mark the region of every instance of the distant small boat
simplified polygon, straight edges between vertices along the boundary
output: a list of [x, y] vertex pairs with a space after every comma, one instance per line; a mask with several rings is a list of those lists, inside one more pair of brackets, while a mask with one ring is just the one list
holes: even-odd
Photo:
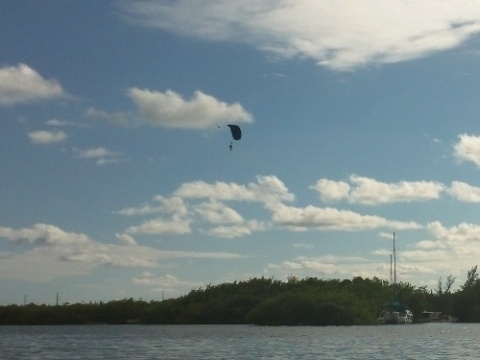
[[434, 312], [425, 310], [425, 311], [422, 312], [417, 322], [423, 323], [432, 322], [440, 322], [441, 320], [441, 312]]
[[393, 301], [384, 308], [381, 312], [377, 318], [377, 323], [382, 324], [411, 324], [413, 321], [413, 313], [411, 310], [407, 309], [406, 305], [400, 302], [396, 298], [396, 260], [395, 237], [395, 233], [393, 233], [393, 297]]
[[416, 322], [421, 323], [434, 323], [439, 322], [443, 323], [448, 322], [455, 322], [457, 319], [453, 317], [448, 315], [444, 315], [443, 316], [441, 312], [436, 312], [424, 310], [421, 314], [421, 315], [417, 320], [416, 318]]
[[398, 302], [394, 301], [388, 307], [388, 308], [383, 310], [378, 316], [377, 321], [380, 324], [411, 324], [413, 321], [413, 313], [410, 309], [406, 309], [404, 305]]

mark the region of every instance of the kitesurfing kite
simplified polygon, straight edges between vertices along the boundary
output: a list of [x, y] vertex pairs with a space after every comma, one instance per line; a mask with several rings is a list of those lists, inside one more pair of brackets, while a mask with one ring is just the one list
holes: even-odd
[[[237, 125], [228, 125], [228, 126], [230, 129], [232, 137], [235, 140], [240, 140], [242, 136], [242, 133], [240, 127]], [[233, 147], [233, 142], [231, 141], [229, 146], [230, 150], [231, 152]]]

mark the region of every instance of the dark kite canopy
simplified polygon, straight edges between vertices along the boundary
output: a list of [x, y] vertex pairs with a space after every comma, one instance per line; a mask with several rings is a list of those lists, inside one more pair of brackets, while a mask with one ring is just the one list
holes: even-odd
[[232, 136], [234, 140], [240, 140], [242, 136], [242, 133], [240, 127], [236, 125], [228, 125], [231, 131]]

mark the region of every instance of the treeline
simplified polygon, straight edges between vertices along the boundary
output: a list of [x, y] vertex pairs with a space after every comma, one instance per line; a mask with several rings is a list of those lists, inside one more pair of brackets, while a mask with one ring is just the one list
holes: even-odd
[[299, 279], [292, 276], [285, 282], [268, 278], [255, 278], [244, 281], [214, 285], [192, 290], [187, 295], [173, 299], [146, 302], [142, 300], [126, 299], [107, 302], [57, 305], [9, 305], [0, 307], [0, 325], [120, 324], [246, 324], [269, 325], [361, 325], [374, 324], [380, 311], [395, 296], [400, 301], [406, 303], [417, 317], [423, 310], [438, 311], [455, 317], [461, 322], [480, 322], [480, 281], [476, 266], [467, 273], [467, 281], [455, 292], [450, 291], [455, 280], [451, 275], [445, 281], [439, 280], [437, 289], [428, 292], [425, 287], [416, 287], [406, 283], [399, 283], [394, 287], [385, 280], [356, 277], [351, 280], [325, 280], [314, 278]]

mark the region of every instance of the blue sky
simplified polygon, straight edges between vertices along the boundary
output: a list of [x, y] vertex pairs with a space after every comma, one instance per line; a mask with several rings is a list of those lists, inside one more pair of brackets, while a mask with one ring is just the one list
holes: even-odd
[[[467, 270], [476, 265], [480, 254], [480, 100], [480, 1], [439, 1], [361, 0], [231, 1], [25, 0], [3, 2], [0, 26], [0, 155], [0, 304], [29, 302], [54, 303], [58, 292], [61, 302], [103, 301], [133, 297], [154, 300], [186, 294], [193, 288], [262, 276], [285, 280], [287, 276], [350, 279], [355, 276], [390, 279], [391, 233], [397, 233], [398, 280], [435, 289], [439, 279], [454, 275], [457, 287], [465, 281]], [[231, 137], [227, 124], [239, 124], [244, 136], [229, 151]]]

